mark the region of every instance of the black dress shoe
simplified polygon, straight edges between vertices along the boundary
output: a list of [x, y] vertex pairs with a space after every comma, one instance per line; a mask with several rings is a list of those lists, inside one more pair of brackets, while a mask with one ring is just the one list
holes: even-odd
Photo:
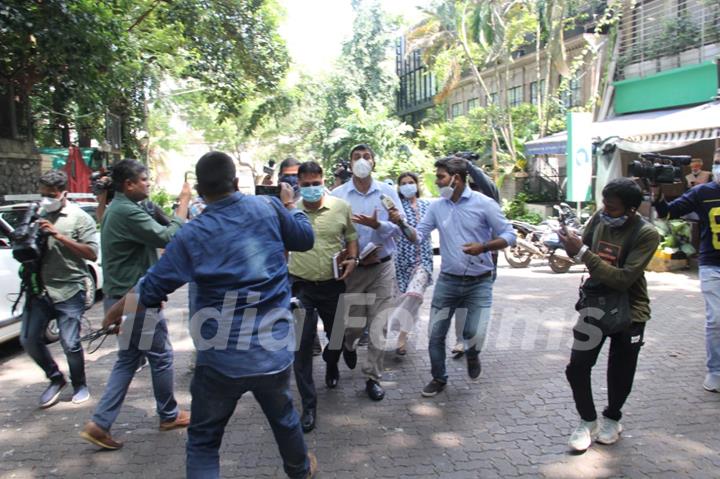
[[368, 379], [366, 383], [366, 391], [371, 400], [378, 401], [383, 399], [385, 395], [385, 392], [378, 382], [372, 379]]
[[332, 389], [336, 387], [338, 383], [339, 377], [339, 371], [337, 362], [328, 362], [326, 365], [326, 370], [325, 381], [328, 388]]
[[347, 350], [344, 346], [342, 352], [344, 361], [349, 369], [354, 369], [357, 364], [357, 354], [356, 350], [351, 350], [353, 351]]
[[478, 356], [473, 356], [467, 355], [466, 358], [467, 360], [468, 374], [471, 379], [475, 379], [479, 377], [481, 372], [481, 364]]
[[316, 408], [308, 408], [303, 411], [301, 417], [301, 427], [304, 433], [307, 433], [311, 431], [315, 428], [316, 416]]

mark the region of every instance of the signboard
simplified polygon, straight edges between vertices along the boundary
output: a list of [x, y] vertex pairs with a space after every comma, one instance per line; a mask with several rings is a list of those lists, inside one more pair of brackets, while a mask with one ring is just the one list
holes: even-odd
[[566, 199], [570, 202], [583, 202], [591, 200], [592, 167], [592, 138], [591, 134], [592, 118], [591, 113], [579, 112], [569, 112], [567, 116], [568, 137], [567, 146], [567, 192]]

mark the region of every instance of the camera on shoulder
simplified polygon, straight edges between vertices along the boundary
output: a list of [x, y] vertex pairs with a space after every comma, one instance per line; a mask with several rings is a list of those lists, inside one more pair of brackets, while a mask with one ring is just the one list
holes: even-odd
[[633, 161], [629, 166], [628, 172], [629, 176], [635, 177], [648, 180], [653, 184], [671, 184], [681, 181], [682, 175], [682, 167], [690, 164], [691, 160], [691, 156], [685, 155], [664, 155], [656, 153], [645, 153], [640, 155], [640, 160]]

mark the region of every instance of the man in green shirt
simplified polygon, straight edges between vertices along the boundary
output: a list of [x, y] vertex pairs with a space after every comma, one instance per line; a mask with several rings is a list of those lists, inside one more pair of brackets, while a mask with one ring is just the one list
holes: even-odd
[[[176, 215], [166, 227], [156, 222], [139, 203], [149, 197], [149, 182], [146, 166], [134, 160], [126, 159], [114, 164], [112, 176], [116, 195], [104, 214], [101, 229], [101, 246], [103, 259], [104, 287], [104, 307], [106, 312], [129, 291], [158, 259], [157, 249], [165, 247], [184, 222], [179, 218], [186, 218], [191, 195], [190, 186], [186, 182], [181, 193]], [[119, 449], [123, 444], [111, 438], [110, 429], [119, 414], [126, 393], [143, 356], [147, 356], [150, 366], [157, 411], [160, 418], [159, 430], [164, 431], [188, 426], [190, 417], [189, 412], [179, 410], [174, 394], [173, 352], [168, 333], [167, 325], [162, 313], [146, 318], [144, 311], [129, 315], [120, 331], [118, 356], [110, 376], [104, 393], [91, 420], [85, 426], [80, 435], [86, 440], [105, 449]]]
[[[294, 370], [303, 408], [301, 423], [304, 432], [310, 432], [315, 426], [317, 397], [312, 374], [313, 340], [317, 327], [318, 314], [322, 320], [325, 333], [329, 341], [322, 358], [327, 362], [325, 381], [328, 388], [336, 388], [339, 377], [338, 365], [345, 328], [340, 328], [334, 338], [332, 333], [337, 306], [341, 294], [345, 292], [345, 280], [354, 270], [358, 262], [358, 251], [357, 234], [351, 218], [352, 212], [349, 203], [325, 193], [323, 170], [319, 164], [310, 161], [302, 164], [298, 170], [298, 181], [301, 198], [297, 206], [306, 213], [310, 220], [315, 236], [314, 246], [309, 252], [291, 252], [289, 266], [293, 294], [300, 302], [305, 312], [299, 348], [295, 355]], [[339, 263], [339, 278], [334, 274], [335, 255], [346, 249], [345, 259]]]
[[78, 404], [87, 401], [90, 397], [85, 378], [84, 355], [80, 340], [80, 323], [85, 307], [86, 286], [89, 273], [85, 260], [96, 261], [98, 249], [96, 222], [77, 205], [67, 201], [67, 174], [58, 170], [50, 170], [40, 177], [41, 211], [42, 219], [38, 220], [42, 231], [48, 235], [47, 246], [41, 258], [41, 280], [44, 286], [44, 294], [29, 293], [23, 314], [20, 339], [24, 348], [32, 358], [45, 372], [51, 383], [41, 396], [40, 407], [47, 408], [57, 403], [61, 392], [67, 384], [45, 343], [44, 333], [50, 319], [56, 318], [60, 333], [61, 344], [67, 359], [71, 380], [74, 390], [72, 402]]
[[[575, 340], [566, 373], [581, 421], [570, 437], [569, 446], [574, 451], [586, 451], [594, 440], [602, 444], [612, 444], [619, 440], [623, 428], [619, 421], [622, 416], [621, 410], [631, 391], [640, 350], [643, 345], [645, 324], [650, 318], [650, 305], [644, 271], [659, 243], [659, 236], [654, 226], [644, 221], [637, 211], [643, 199], [643, 193], [634, 181], [628, 178], [616, 178], [603, 187], [603, 209], [589, 221], [581, 238], [572, 231], [560, 231], [559, 236], [568, 255], [586, 266], [592, 280], [616, 291], [628, 291], [630, 324], [623, 330], [607, 336], [600, 328], [581, 319], [573, 330]], [[591, 388], [591, 373], [606, 339], [610, 338], [610, 345], [607, 375], [608, 405], [603, 412], [602, 419], [598, 420]]]

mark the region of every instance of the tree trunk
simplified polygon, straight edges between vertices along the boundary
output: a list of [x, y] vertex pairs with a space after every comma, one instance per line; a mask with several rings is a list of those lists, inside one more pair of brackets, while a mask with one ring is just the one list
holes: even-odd
[[70, 147], [71, 142], [70, 141], [70, 130], [69, 125], [65, 122], [61, 125], [60, 134], [60, 140], [62, 148], [66, 148]]

